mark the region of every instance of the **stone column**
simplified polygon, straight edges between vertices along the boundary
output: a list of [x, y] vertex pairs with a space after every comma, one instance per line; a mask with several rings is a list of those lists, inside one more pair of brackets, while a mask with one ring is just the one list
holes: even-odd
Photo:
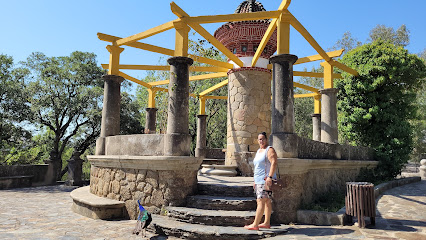
[[193, 59], [186, 57], [172, 57], [167, 60], [170, 65], [171, 65], [170, 70], [169, 95], [168, 102], [168, 112], [167, 133], [165, 137], [164, 148], [164, 154], [167, 156], [190, 156], [190, 149], [191, 137], [189, 133], [189, 66], [193, 64]]
[[321, 114], [312, 114], [311, 117], [312, 115], [313, 132], [313, 140], [316, 141], [321, 141]]
[[156, 108], [146, 108], [146, 120], [145, 129], [145, 133], [150, 134], [155, 134], [156, 132], [156, 113], [158, 109]]
[[337, 110], [337, 95], [338, 89], [334, 88], [324, 89], [320, 90], [321, 95], [322, 93], [321, 110], [322, 115], [321, 118], [321, 142], [330, 143], [338, 143], [338, 133]]
[[273, 75], [272, 98], [272, 125], [270, 143], [275, 149], [279, 158], [297, 157], [297, 152], [298, 140], [297, 136], [294, 132], [295, 128], [294, 111], [293, 73], [293, 65], [299, 57], [289, 54], [280, 54], [270, 58], [270, 61], [273, 65]]
[[270, 106], [271, 102], [271, 72], [266, 69], [249, 68], [242, 70], [235, 70], [229, 73], [228, 94], [227, 125], [227, 148], [225, 161], [225, 165], [230, 166], [237, 166], [243, 175], [253, 174], [248, 162], [242, 158], [242, 154], [246, 152], [252, 152], [258, 150], [257, 137], [259, 132], [270, 132], [271, 110]]
[[68, 161], [68, 179], [66, 182], [67, 185], [74, 186], [81, 186], [83, 185], [82, 178], [82, 167], [83, 161], [80, 157], [81, 153], [77, 151], [76, 151]]
[[120, 131], [120, 104], [121, 98], [120, 91], [121, 83], [124, 79], [123, 77], [114, 75], [103, 75], [104, 83], [104, 92], [103, 105], [101, 127], [101, 131], [100, 136], [96, 142], [96, 155], [105, 155], [105, 137], [111, 136], [118, 135]]
[[198, 115], [197, 118], [198, 118], [197, 125], [197, 139], [195, 153], [195, 157], [200, 157], [205, 158], [206, 156], [206, 151], [207, 125], [207, 115]]

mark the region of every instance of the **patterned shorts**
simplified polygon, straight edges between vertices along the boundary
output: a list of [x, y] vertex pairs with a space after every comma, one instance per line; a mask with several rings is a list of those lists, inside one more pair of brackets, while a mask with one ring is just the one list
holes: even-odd
[[255, 184], [255, 190], [256, 198], [259, 199], [267, 198], [271, 199], [272, 197], [272, 191], [267, 190], [263, 189], [265, 188], [265, 185], [263, 184]]

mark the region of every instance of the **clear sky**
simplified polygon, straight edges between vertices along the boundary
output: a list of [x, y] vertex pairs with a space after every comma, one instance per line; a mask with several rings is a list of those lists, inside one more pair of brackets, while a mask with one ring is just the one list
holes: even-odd
[[[42, 52], [49, 56], [65, 56], [76, 50], [94, 52], [98, 57], [98, 63], [108, 63], [109, 54], [105, 48], [108, 43], [98, 40], [96, 33], [100, 32], [121, 37], [129, 36], [177, 18], [170, 10], [170, 0], [149, 1], [145, 0], [123, 0], [119, 1], [107, 0], [0, 0], [0, 53], [12, 56], [16, 62], [23, 60], [34, 51]], [[404, 23], [411, 32], [411, 41], [407, 48], [412, 53], [420, 53], [426, 46], [426, 21], [423, 15], [426, 8], [426, 0], [310, 0], [292, 0], [289, 10], [305, 27], [324, 49], [328, 49], [349, 30], [359, 41], [366, 42], [369, 31], [379, 23], [396, 29]], [[177, 4], [189, 14], [193, 16], [223, 14], [233, 13], [242, 0], [174, 0]], [[160, 55], [126, 47], [121, 59], [121, 64], [159, 64]], [[315, 50], [309, 46], [297, 32], [291, 31], [291, 53], [302, 57], [316, 54]], [[174, 30], [169, 31], [141, 41], [164, 47], [174, 48]], [[282, 0], [259, 0], [267, 10], [276, 10]], [[222, 24], [203, 24], [212, 33]], [[135, 72], [132, 76], [143, 76], [141, 72]]]

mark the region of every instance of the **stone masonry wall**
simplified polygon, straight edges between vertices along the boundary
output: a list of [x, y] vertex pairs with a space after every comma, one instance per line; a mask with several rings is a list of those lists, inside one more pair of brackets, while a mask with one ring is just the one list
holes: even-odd
[[163, 206], [180, 206], [185, 205], [185, 197], [196, 192], [197, 175], [197, 171], [171, 171], [155, 170], [122, 169], [104, 168], [96, 167], [92, 166], [91, 173], [90, 192], [95, 195], [125, 202], [127, 211], [130, 219], [136, 219], [138, 211], [137, 208], [137, 200], [139, 200], [144, 207], [154, 213], [159, 213]]
[[[360, 169], [367, 166], [366, 164], [362, 164], [363, 161], [359, 161], [358, 164], [354, 164], [349, 161], [336, 167], [335, 164], [330, 164], [330, 167], [325, 168], [321, 167], [321, 162], [324, 162], [328, 160], [314, 160], [313, 164], [311, 163], [296, 169], [291, 167], [294, 163], [285, 164], [286, 159], [279, 159], [280, 170], [281, 178], [285, 180], [286, 186], [284, 190], [273, 193], [273, 211], [272, 218], [275, 222], [284, 223], [296, 222], [297, 218], [297, 211], [302, 204], [308, 204], [314, 201], [322, 194], [332, 191], [345, 191], [345, 182], [354, 181], [359, 173]], [[289, 166], [285, 170], [283, 166]], [[339, 161], [343, 160], [335, 160]]]
[[271, 73], [267, 72], [248, 69], [244, 71], [231, 72], [229, 75], [228, 96], [228, 116], [226, 165], [238, 165], [241, 171], [250, 170], [247, 166], [240, 166], [242, 164], [247, 165], [247, 163], [241, 161], [241, 157], [239, 153], [258, 150], [258, 145], [256, 140], [259, 132], [265, 132], [270, 133], [271, 119]]

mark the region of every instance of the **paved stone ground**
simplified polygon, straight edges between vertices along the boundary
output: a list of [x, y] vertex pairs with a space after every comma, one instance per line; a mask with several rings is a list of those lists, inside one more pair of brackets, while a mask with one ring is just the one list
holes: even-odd
[[[106, 221], [90, 219], [71, 212], [72, 199], [68, 195], [73, 188], [62, 186], [43, 187], [6, 190], [0, 190], [0, 239], [113, 239], [142, 239], [141, 236], [136, 236], [131, 234], [136, 221]], [[417, 240], [426, 239], [426, 181], [420, 182], [392, 189], [379, 198], [377, 208], [379, 215], [376, 219], [376, 228], [359, 229], [355, 226], [342, 226], [325, 227], [302, 225], [282, 226], [289, 229], [289, 233], [269, 239], [413, 239]], [[176, 239], [148, 234], [146, 239]]]

